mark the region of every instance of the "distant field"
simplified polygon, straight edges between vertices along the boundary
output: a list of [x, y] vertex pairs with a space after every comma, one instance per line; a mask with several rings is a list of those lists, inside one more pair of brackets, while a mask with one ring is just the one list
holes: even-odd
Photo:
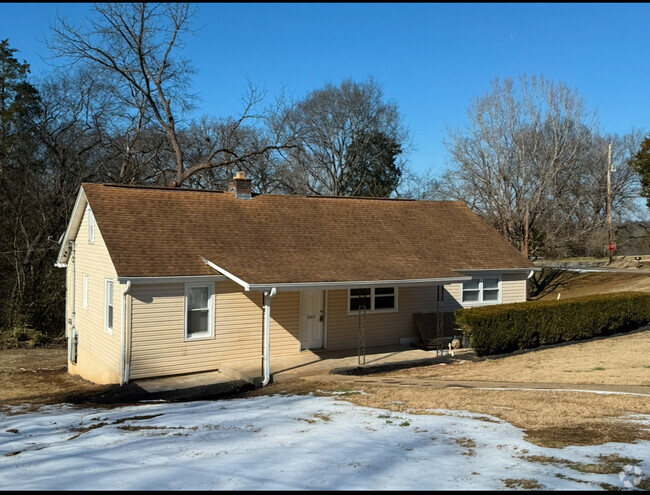
[[[579, 257], [543, 260], [545, 261], [563, 263], [581, 263], [579, 262], [596, 263], [616, 268], [638, 266], [638, 262], [635, 255], [627, 255], [625, 256], [614, 256], [611, 265], [609, 262], [609, 256], [601, 257]], [[641, 263], [650, 263], [650, 255], [640, 255]], [[645, 269], [650, 269], [650, 266], [645, 266]]]
[[550, 299], [567, 298], [615, 292], [630, 291], [650, 292], [650, 272], [640, 271], [636, 273], [584, 273], [546, 269], [542, 272], [541, 277], [546, 277], [540, 292], [536, 294], [534, 282], [531, 283], [531, 300]]

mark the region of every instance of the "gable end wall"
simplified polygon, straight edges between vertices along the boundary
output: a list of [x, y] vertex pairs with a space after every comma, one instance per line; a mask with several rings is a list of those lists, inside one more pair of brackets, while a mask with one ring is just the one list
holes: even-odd
[[[121, 337], [121, 318], [122, 292], [125, 287], [117, 282], [117, 274], [97, 224], [95, 224], [94, 244], [88, 244], [88, 209], [84, 213], [75, 242], [75, 260], [70, 259], [67, 268], [68, 290], [66, 305], [67, 312], [66, 323], [72, 316], [72, 287], [75, 287], [74, 303], [76, 316], [76, 327], [78, 334], [78, 349], [77, 364], [68, 361], [68, 369], [70, 373], [100, 384], [120, 383]], [[112, 334], [105, 331], [105, 279], [113, 279], [113, 330]], [[88, 308], [83, 308], [83, 286], [84, 274], [88, 274]], [[66, 326], [68, 336], [71, 329], [68, 322]], [[76, 279], [73, 284], [73, 272]]]

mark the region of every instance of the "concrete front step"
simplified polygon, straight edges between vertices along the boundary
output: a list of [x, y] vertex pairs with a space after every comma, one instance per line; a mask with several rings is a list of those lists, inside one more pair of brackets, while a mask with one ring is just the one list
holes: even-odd
[[229, 377], [236, 380], [241, 380], [257, 387], [261, 386], [263, 379], [259, 372], [259, 368], [257, 371], [249, 366], [241, 366], [236, 363], [232, 364], [222, 363], [219, 368], [220, 372]]
[[184, 400], [210, 396], [225, 395], [249, 387], [249, 383], [243, 380], [231, 377], [219, 371], [195, 373], [165, 377], [135, 380], [130, 383], [130, 387], [135, 387], [142, 392], [143, 399]]

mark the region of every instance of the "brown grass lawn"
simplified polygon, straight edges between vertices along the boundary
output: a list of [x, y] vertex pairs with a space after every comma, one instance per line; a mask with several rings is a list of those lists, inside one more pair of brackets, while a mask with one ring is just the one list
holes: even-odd
[[390, 377], [401, 377], [446, 380], [468, 380], [545, 383], [549, 382], [571, 384], [598, 384], [650, 386], [650, 331], [637, 332], [540, 349], [497, 358], [489, 358], [477, 361], [463, 360], [463, 355], [453, 364], [440, 364], [391, 372]]
[[644, 270], [637, 273], [581, 273], [564, 271], [552, 280], [542, 293], [531, 299], [537, 300], [558, 299], [558, 294], [561, 299], [614, 292], [632, 291], [650, 292], [650, 270]]

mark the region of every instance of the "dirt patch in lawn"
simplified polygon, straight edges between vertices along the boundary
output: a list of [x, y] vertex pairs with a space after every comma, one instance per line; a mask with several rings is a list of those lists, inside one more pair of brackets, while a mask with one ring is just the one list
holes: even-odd
[[0, 350], [0, 405], [13, 405], [32, 404], [37, 405], [67, 402], [74, 402], [74, 398], [86, 394], [94, 394], [106, 391], [109, 387], [105, 385], [97, 385], [81, 378], [67, 373], [66, 348], [46, 348], [24, 349], [19, 348]]
[[617, 474], [621, 472], [627, 464], [633, 466], [641, 464], [642, 461], [638, 459], [622, 457], [617, 454], [601, 455], [593, 463], [583, 462], [578, 462], [554, 457], [534, 455], [525, 455], [519, 456], [524, 460], [530, 462], [534, 462], [542, 464], [551, 464], [557, 466], [566, 466], [582, 473], [605, 474]]
[[514, 489], [521, 489], [528, 490], [541, 489], [542, 487], [537, 480], [531, 479], [516, 479], [508, 478], [503, 480], [504, 484], [507, 488]]

